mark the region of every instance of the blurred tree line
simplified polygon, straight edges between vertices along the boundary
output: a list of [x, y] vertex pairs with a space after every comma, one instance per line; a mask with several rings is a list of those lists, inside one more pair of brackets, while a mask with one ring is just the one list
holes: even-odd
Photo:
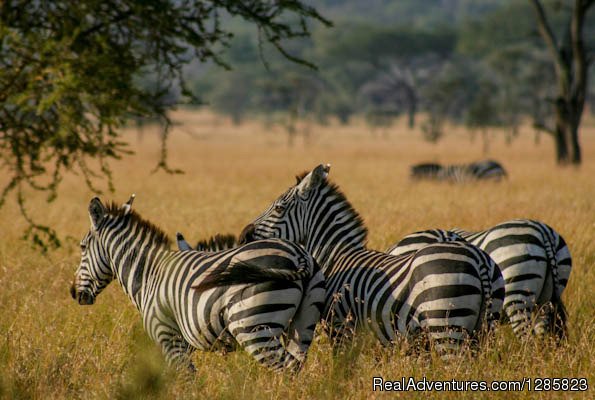
[[178, 103], [207, 103], [236, 122], [255, 117], [284, 126], [291, 141], [298, 134], [308, 135], [308, 122], [326, 123], [333, 117], [346, 124], [355, 115], [363, 116], [373, 128], [388, 127], [396, 117], [406, 115], [411, 128], [418, 124], [420, 112], [427, 116], [421, 126], [427, 140], [438, 141], [445, 133], [445, 121], [461, 123], [483, 132], [494, 126], [506, 126], [512, 141], [521, 122], [528, 117], [539, 132], [549, 132], [555, 139], [559, 163], [581, 163], [578, 133], [583, 107], [594, 85], [587, 86], [595, 35], [595, 15], [587, 13], [595, 0], [397, 0], [261, 0], [113, 0], [47, 1], [7, 0], [0, 2], [0, 168], [4, 178], [0, 193], [0, 208], [11, 194], [29, 225], [26, 235], [39, 245], [59, 244], [55, 231], [37, 223], [28, 215], [25, 200], [30, 189], [46, 193], [48, 201], [55, 199], [64, 171], [78, 172], [91, 190], [99, 194], [98, 181], [111, 189], [110, 161], [130, 153], [119, 129], [130, 120], [154, 119], [162, 124], [163, 149], [157, 167], [173, 173], [167, 163], [166, 139], [171, 123], [167, 112]]
[[[290, 64], [270, 51], [244, 23], [236, 25], [237, 32], [227, 56], [234, 68], [230, 72], [213, 67], [194, 74], [191, 85], [216, 111], [230, 116], [237, 124], [245, 118], [259, 117], [270, 123], [282, 123], [287, 129], [290, 139], [296, 134], [296, 120], [324, 123], [333, 117], [346, 124], [352, 116], [363, 116], [372, 128], [390, 125], [395, 118], [405, 115], [411, 127], [416, 125], [419, 112], [426, 115], [421, 126], [425, 138], [436, 143], [445, 133], [445, 121], [467, 125], [475, 132], [485, 132], [491, 127], [507, 127], [507, 140], [513, 140], [521, 123], [529, 121], [536, 128], [536, 141], [542, 131], [556, 138], [558, 161], [580, 163], [580, 155], [572, 151], [572, 133], [556, 132], [565, 129], [559, 120], [562, 110], [583, 109], [569, 94], [559, 93], [560, 77], [552, 57], [552, 49], [544, 44], [533, 2], [541, 7], [558, 48], [553, 51], [572, 60], [572, 25], [575, 10], [583, 10], [582, 35], [586, 43], [583, 50], [588, 64], [595, 53], [595, 12], [586, 13], [592, 1], [547, 1], [433, 0], [421, 2], [415, 0], [387, 1], [326, 0], [316, 3], [320, 10], [331, 17], [336, 25], [334, 29], [315, 29], [312, 35], [291, 44], [291, 52], [318, 65], [317, 71]], [[580, 114], [575, 113], [567, 119], [573, 123], [576, 138]], [[595, 84], [583, 89], [595, 98]], [[595, 101], [591, 101], [591, 109], [595, 111]]]

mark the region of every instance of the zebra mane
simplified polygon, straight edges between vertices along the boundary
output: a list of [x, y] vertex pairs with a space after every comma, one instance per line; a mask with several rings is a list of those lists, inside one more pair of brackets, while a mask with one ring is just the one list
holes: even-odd
[[171, 241], [165, 232], [160, 228], [151, 222], [141, 217], [136, 211], [132, 210], [128, 211], [115, 202], [112, 202], [106, 205], [106, 210], [109, 215], [115, 217], [129, 217], [132, 224], [136, 224], [140, 229], [150, 235], [156, 245], [164, 245], [169, 247], [171, 245]]
[[[363, 233], [363, 242], [365, 243], [367, 240], [368, 230], [363, 219], [359, 214], [354, 208], [345, 195], [341, 190], [338, 185], [330, 181], [326, 177], [321, 185], [322, 187], [326, 187], [330, 189], [330, 195], [334, 196], [342, 202], [346, 204], [345, 211], [352, 215], [353, 219], [356, 221], [357, 227], [361, 229]], [[310, 171], [305, 171], [295, 176], [297, 181], [296, 185], [300, 183]]]
[[203, 239], [198, 241], [195, 247], [196, 250], [201, 251], [219, 251], [233, 248], [238, 245], [238, 241], [235, 235], [231, 234], [217, 234], [207, 239]]

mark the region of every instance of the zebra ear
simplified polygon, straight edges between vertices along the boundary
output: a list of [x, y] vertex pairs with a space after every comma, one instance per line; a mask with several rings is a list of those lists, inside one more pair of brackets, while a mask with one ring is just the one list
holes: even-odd
[[176, 233], [176, 238], [178, 249], [181, 251], [185, 251], [192, 250], [192, 248], [189, 244], [185, 239], [183, 235], [179, 232]]
[[105, 218], [106, 210], [104, 206], [98, 197], [94, 197], [91, 201], [89, 205], [89, 215], [91, 223], [93, 230], [97, 230], [104, 218]]
[[129, 214], [131, 210], [132, 204], [135, 198], [135, 194], [133, 193], [129, 199], [122, 207], [124, 211], [124, 215], [125, 215]]
[[313, 170], [307, 175], [302, 180], [298, 186], [300, 193], [305, 193], [312, 189], [319, 187], [326, 179], [330, 170], [330, 164], [320, 164]]

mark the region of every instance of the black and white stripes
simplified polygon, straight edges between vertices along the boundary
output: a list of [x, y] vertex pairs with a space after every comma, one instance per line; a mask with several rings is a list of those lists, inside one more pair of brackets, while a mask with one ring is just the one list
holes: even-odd
[[519, 219], [504, 222], [484, 231], [474, 233], [456, 229], [452, 231], [444, 231], [437, 229], [418, 232], [406, 236], [395, 245], [390, 247], [387, 252], [394, 255], [406, 254], [418, 250], [431, 243], [465, 239], [490, 255], [502, 272], [505, 282], [505, 293], [504, 308], [506, 319], [510, 322], [515, 333], [521, 337], [530, 332], [540, 337], [550, 333], [559, 339], [566, 336], [566, 312], [561, 297], [569, 278], [572, 266], [570, 253], [565, 241], [553, 228], [539, 221]]
[[479, 180], [497, 180], [507, 177], [507, 173], [500, 163], [493, 160], [484, 160], [467, 164], [453, 165], [444, 166], [437, 163], [424, 163], [415, 165], [411, 167], [411, 178], [417, 180], [424, 179], [428, 179], [453, 182], [463, 182]]
[[413, 338], [422, 333], [428, 337], [439, 350], [458, 348], [465, 339], [476, 336], [481, 329], [493, 296], [499, 296], [491, 289], [488, 273], [476, 248], [463, 241], [434, 244], [410, 255], [397, 257], [366, 249], [365, 245], [367, 232], [361, 219], [338, 188], [326, 179], [329, 167], [320, 165], [307, 175], [298, 178], [298, 183], [283, 194], [259, 217], [245, 229], [242, 235], [244, 240], [278, 237], [304, 244], [306, 249], [319, 263], [327, 278], [326, 312], [334, 329], [343, 332], [358, 325], [371, 330], [382, 343], [387, 344], [396, 341], [398, 334]]
[[454, 230], [464, 238], [487, 252], [499, 266], [505, 279], [506, 293], [504, 309], [514, 331], [519, 335], [531, 332], [539, 336], [553, 334], [560, 339], [566, 336], [566, 311], [561, 298], [568, 281], [572, 266], [572, 260], [568, 246], [560, 234], [543, 222], [525, 219], [520, 219], [504, 222], [484, 231], [478, 232], [469, 232], [458, 229]]
[[324, 301], [325, 285], [324, 278], [315, 261], [299, 246], [283, 240], [267, 240], [255, 242], [222, 252], [209, 253], [194, 251], [170, 251], [170, 241], [163, 232], [131, 211], [131, 200], [123, 207], [105, 206], [96, 198], [90, 202], [89, 211], [93, 226], [81, 242], [82, 257], [71, 290], [72, 296], [81, 304], [93, 304], [98, 294], [115, 278], [141, 313], [144, 325], [149, 336], [159, 344], [169, 363], [181, 362], [192, 366], [188, 355], [195, 349], [208, 351], [220, 348], [232, 350], [238, 345], [260, 363], [274, 369], [299, 369], [304, 362]]

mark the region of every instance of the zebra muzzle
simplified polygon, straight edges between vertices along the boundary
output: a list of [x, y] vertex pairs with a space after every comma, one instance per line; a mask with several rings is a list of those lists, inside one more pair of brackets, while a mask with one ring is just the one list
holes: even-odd
[[87, 292], [80, 292], [78, 297], [78, 301], [80, 305], [90, 305], [94, 304], [95, 298], [94, 296]]
[[86, 291], [77, 291], [74, 285], [72, 285], [70, 289], [70, 293], [73, 299], [77, 300], [80, 306], [81, 305], [90, 305], [94, 304], [95, 300], [95, 296], [92, 294]]

